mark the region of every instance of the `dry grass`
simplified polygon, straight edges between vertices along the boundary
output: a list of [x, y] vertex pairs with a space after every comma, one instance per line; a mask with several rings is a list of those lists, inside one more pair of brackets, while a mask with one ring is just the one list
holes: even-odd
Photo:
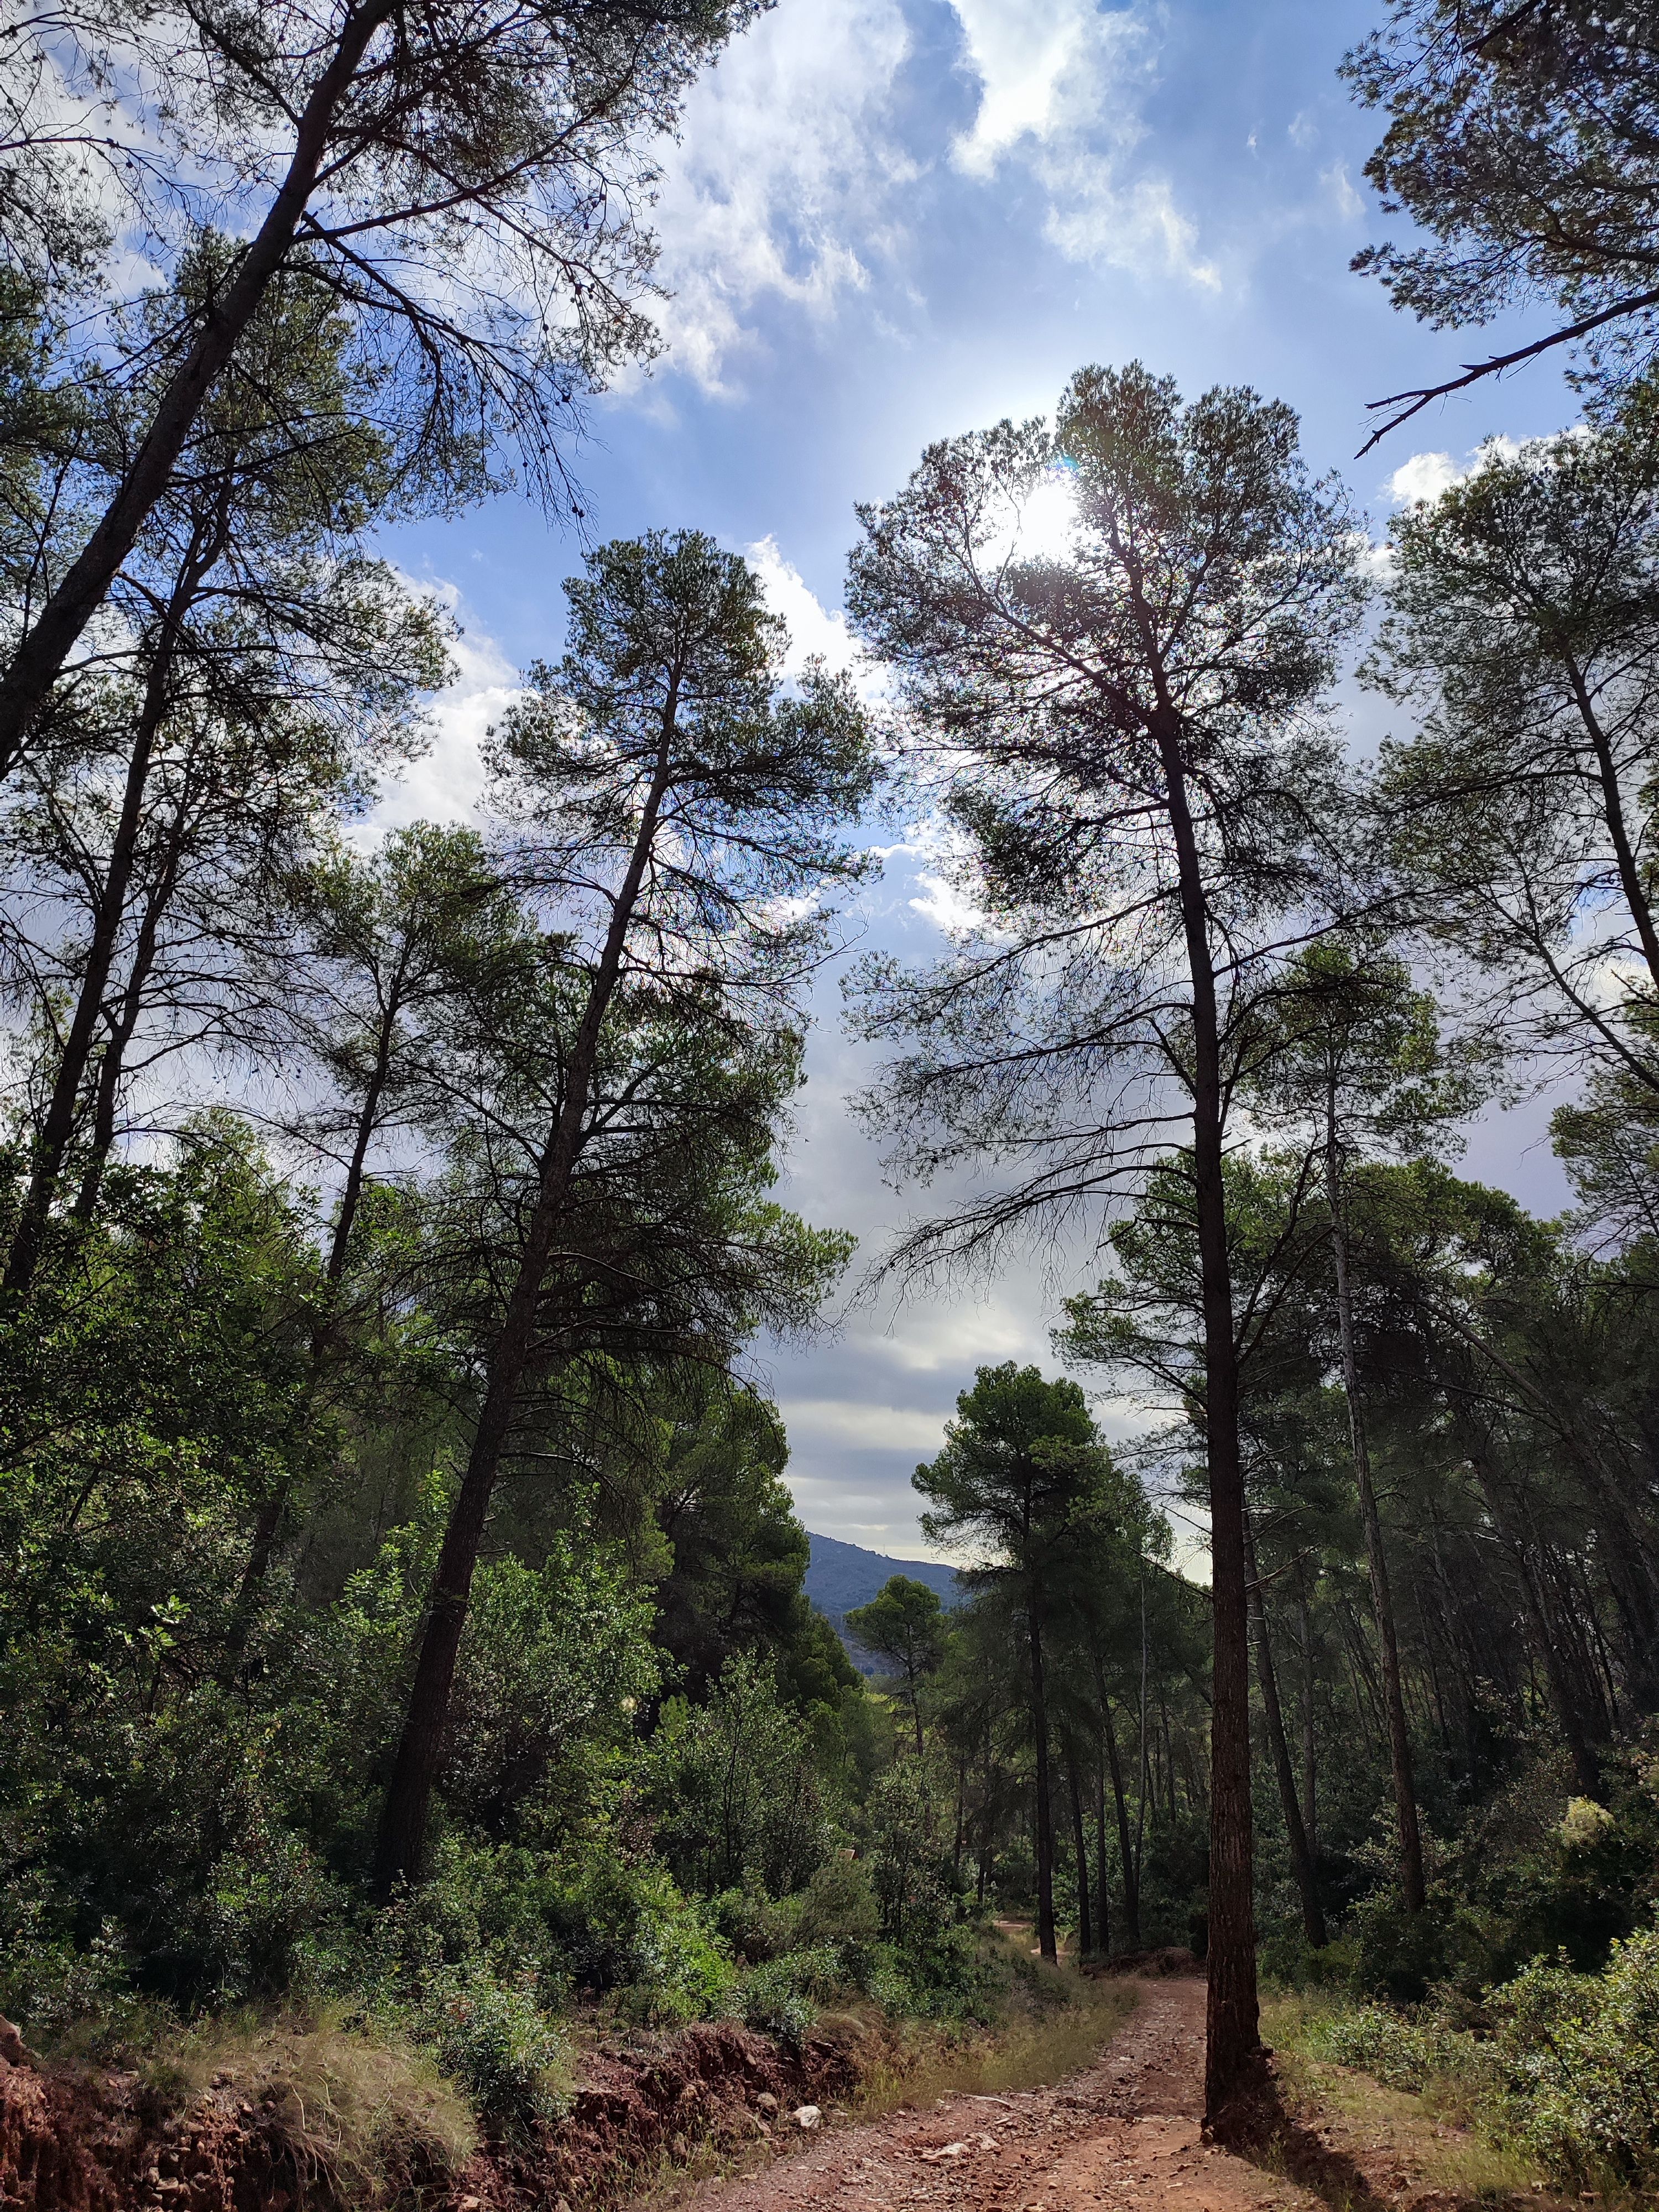
[[471, 2110], [460, 2089], [440, 2074], [431, 2057], [390, 2032], [343, 2024], [337, 2012], [321, 2008], [261, 2019], [250, 2014], [220, 2016], [169, 2039], [149, 2057], [143, 2069], [151, 2088], [180, 2106], [216, 2094], [233, 2112], [249, 2106], [287, 2150], [301, 2176], [339, 2203], [366, 2209], [422, 2197], [455, 2172], [477, 2147], [477, 2134]]
[[877, 2066], [861, 2085], [854, 2106], [861, 2118], [873, 2118], [905, 2106], [923, 2106], [946, 2094], [1000, 2093], [1054, 2084], [1090, 2064], [1124, 2024], [1139, 1999], [1132, 1982], [1084, 1978], [1069, 1967], [1052, 1968], [1027, 1960], [1009, 1947], [1016, 1968], [1015, 1996], [1008, 2017], [994, 2028], [952, 2029], [918, 2024], [905, 2033], [902, 2061]]

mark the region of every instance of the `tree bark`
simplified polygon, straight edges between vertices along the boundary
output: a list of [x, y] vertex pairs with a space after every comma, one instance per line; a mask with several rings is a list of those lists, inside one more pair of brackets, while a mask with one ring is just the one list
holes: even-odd
[[1303, 1763], [1303, 1819], [1310, 1854], [1316, 1864], [1317, 1844], [1316, 1676], [1310, 1615], [1304, 1576], [1299, 1579], [1298, 1600], [1304, 1674], [1301, 1707]]
[[1351, 1443], [1375, 1620], [1381, 1649], [1384, 1712], [1399, 1837], [1402, 1895], [1407, 1911], [1415, 1915], [1425, 1908], [1425, 1891], [1420, 1831], [1411, 1749], [1403, 1700], [1396, 1630], [1387, 1562], [1365, 1434], [1354, 1338], [1348, 1247], [1343, 1209], [1334, 1079], [1328, 1100], [1326, 1155], [1327, 1191], [1330, 1212], [1340, 1359], [1350, 1422]]
[[1527, 1547], [1514, 1528], [1498, 1474], [1484, 1449], [1467, 1431], [1462, 1439], [1485, 1502], [1502, 1541], [1515, 1565], [1533, 1643], [1542, 1662], [1557, 1722], [1569, 1753], [1576, 1782], [1582, 1796], [1598, 1799], [1601, 1788], [1599, 1765], [1583, 1725], [1578, 1703], [1551, 1628], [1544, 1602], [1531, 1567]]
[[1076, 1869], [1079, 1958], [1093, 1955], [1094, 1945], [1089, 1888], [1089, 1874], [1082, 1796], [1075, 1741], [1068, 1729], [1066, 1742], [1066, 1762]]
[[241, 252], [222, 297], [214, 301], [190, 350], [166, 385], [147, 431], [112, 501], [20, 644], [0, 683], [0, 780], [10, 772], [26, 748], [33, 720], [173, 475], [202, 407], [295, 242], [323, 161], [331, 129], [376, 31], [393, 13], [394, 0], [367, 0], [347, 15], [334, 49], [300, 115], [289, 167], [259, 228]]
[[437, 1777], [460, 1641], [494, 1487], [508, 1438], [520, 1387], [535, 1346], [537, 1311], [557, 1226], [575, 1169], [602, 1028], [620, 977], [626, 939], [655, 838], [659, 815], [667, 786], [671, 744], [678, 705], [677, 687], [671, 687], [664, 711], [661, 745], [627, 871], [613, 902], [611, 922], [568, 1065], [566, 1096], [544, 1158], [537, 1199], [517, 1274], [488, 1364], [486, 1386], [463, 1481], [454, 1504], [429, 1592], [406, 1716], [380, 1822], [373, 1873], [375, 1889], [382, 1898], [420, 1876], [432, 1790]]
[[1246, 1533], [1252, 1619], [1256, 1650], [1258, 1680], [1262, 1698], [1265, 1721], [1285, 1827], [1292, 1873], [1300, 1900], [1307, 1942], [1315, 1949], [1324, 1949], [1328, 1939], [1318, 1893], [1313, 1861], [1304, 1824], [1281, 1709], [1265, 1605], [1255, 1556], [1253, 1529], [1247, 1516]]
[[1133, 1952], [1141, 1947], [1138, 1861], [1132, 1840], [1127, 1799], [1117, 1741], [1109, 1704], [1103, 1692], [1101, 1696], [1102, 1733], [1114, 1795], [1124, 1898], [1124, 1917], [1127, 1948]]
[[1034, 1595], [1028, 1609], [1035, 1774], [1035, 1847], [1037, 1892], [1037, 1934], [1041, 1956], [1052, 1962], [1058, 1960], [1053, 1895], [1054, 1838], [1051, 1765], [1040, 1610]]
[[1156, 729], [1179, 876], [1180, 901], [1192, 996], [1193, 1158], [1205, 1349], [1205, 1424], [1211, 1528], [1213, 1646], [1211, 1723], [1211, 1794], [1206, 2114], [1212, 2124], [1247, 2084], [1261, 2053], [1253, 1893], [1254, 1849], [1249, 1726], [1249, 1643], [1244, 1533], [1244, 1489], [1238, 1418], [1239, 1389], [1225, 1209], [1224, 1101], [1218, 1004], [1202, 870], [1188, 799], [1180, 720], [1173, 706], [1160, 696]]
[[1096, 1876], [1095, 1935], [1097, 1953], [1103, 1957], [1111, 1954], [1111, 1917], [1108, 1867], [1105, 1764], [1103, 1752], [1095, 1763]]
[[26, 1294], [33, 1277], [64, 1161], [73, 1134], [80, 1097], [105, 1001], [143, 828], [144, 800], [156, 740], [171, 705], [173, 678], [179, 641], [188, 611], [224, 547], [223, 521], [206, 542], [193, 542], [162, 614], [146, 676], [124, 784], [122, 803], [93, 915], [93, 930], [76, 1000], [33, 1154], [30, 1175], [7, 1260], [3, 1288], [15, 1295]]

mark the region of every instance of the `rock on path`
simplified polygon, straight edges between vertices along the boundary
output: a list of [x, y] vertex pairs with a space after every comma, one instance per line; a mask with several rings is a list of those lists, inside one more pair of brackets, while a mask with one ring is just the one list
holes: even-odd
[[705, 2185], [691, 2199], [688, 2212], [900, 2212], [924, 2205], [946, 2212], [1322, 2212], [1309, 2191], [1201, 2142], [1205, 1989], [1200, 1978], [1145, 1982], [1135, 2012], [1091, 2067], [1057, 2087], [999, 2096], [952, 2095], [925, 2112], [906, 2112], [832, 2132], [821, 2144], [738, 2181]]

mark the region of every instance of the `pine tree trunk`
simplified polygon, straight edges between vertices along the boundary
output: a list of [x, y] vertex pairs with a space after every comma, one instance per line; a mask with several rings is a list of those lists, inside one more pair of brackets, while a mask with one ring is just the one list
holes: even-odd
[[1191, 992], [1191, 1078], [1194, 1189], [1200, 1262], [1205, 1361], [1205, 1426], [1211, 1529], [1212, 1638], [1208, 1974], [1205, 2103], [1211, 2124], [1250, 2082], [1261, 2054], [1254, 1912], [1254, 1846], [1249, 1723], [1249, 1636], [1244, 1536], [1245, 1496], [1239, 1430], [1239, 1389], [1225, 1205], [1224, 1100], [1218, 1003], [1201, 864], [1188, 805], [1180, 720], [1172, 706], [1161, 701], [1155, 723], [1178, 872], [1180, 901]]
[[1304, 1825], [1281, 1709], [1265, 1604], [1255, 1557], [1253, 1530], [1247, 1517], [1246, 1528], [1253, 1626], [1256, 1647], [1258, 1680], [1262, 1697], [1265, 1721], [1285, 1827], [1292, 1873], [1302, 1908], [1305, 1935], [1311, 1948], [1323, 1950], [1328, 1940], [1316, 1884], [1313, 1862]]
[[1066, 1745], [1066, 1761], [1076, 1869], [1078, 1931], [1079, 1958], [1092, 1955], [1095, 1948], [1091, 1924], [1089, 1875], [1082, 1796], [1075, 1742], [1068, 1730]]
[[1034, 1597], [1028, 1613], [1028, 1625], [1035, 1760], [1035, 1819], [1034, 1833], [1037, 1893], [1037, 1933], [1040, 1954], [1051, 1962], [1058, 1960], [1053, 1895], [1054, 1849], [1051, 1766], [1040, 1612]]
[[1411, 1749], [1404, 1705], [1395, 1613], [1364, 1420], [1353, 1328], [1352, 1292], [1339, 1152], [1334, 1088], [1333, 1082], [1327, 1121], [1327, 1193], [1330, 1212], [1340, 1359], [1350, 1423], [1351, 1445], [1374, 1613], [1382, 1659], [1383, 1706], [1399, 1837], [1401, 1892], [1407, 1912], [1415, 1914], [1425, 1908], [1425, 1891], [1420, 1831]]
[[1104, 1958], [1111, 1954], [1111, 1919], [1108, 1866], [1105, 1763], [1103, 1754], [1096, 1760], [1095, 1773], [1096, 1878], [1096, 1942], [1098, 1954]]
[[1132, 1839], [1127, 1803], [1118, 1746], [1109, 1703], [1101, 1693], [1102, 1735], [1113, 1790], [1123, 1889], [1126, 1947], [1131, 1951], [1139, 1950], [1142, 1942], [1139, 1915], [1138, 1863]]
[[603, 1025], [620, 978], [623, 950], [654, 842], [667, 780], [678, 700], [677, 685], [670, 685], [655, 775], [643, 806], [629, 865], [613, 902], [611, 922], [566, 1070], [566, 1094], [542, 1164], [537, 1201], [502, 1323], [489, 1355], [485, 1391], [462, 1485], [452, 1510], [426, 1607], [404, 1723], [382, 1810], [373, 1869], [376, 1892], [384, 1899], [421, 1874], [431, 1796], [436, 1782], [460, 1644], [493, 1492], [507, 1447], [520, 1387], [536, 1344], [537, 1313], [561, 1217], [574, 1174]]
[[286, 174], [258, 230], [241, 248], [223, 294], [212, 301], [198, 336], [163, 390], [148, 428], [112, 501], [21, 641], [0, 683], [0, 779], [9, 774], [27, 748], [35, 718], [171, 480], [204, 403], [299, 235], [338, 110], [348, 95], [375, 33], [393, 14], [393, 0], [368, 0], [344, 16], [333, 53], [318, 78], [296, 124], [294, 149]]

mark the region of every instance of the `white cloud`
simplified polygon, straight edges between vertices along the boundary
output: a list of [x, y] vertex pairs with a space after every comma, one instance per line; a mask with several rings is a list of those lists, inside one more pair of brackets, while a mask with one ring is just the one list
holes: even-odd
[[1092, 0], [951, 0], [963, 33], [966, 65], [981, 88], [975, 122], [957, 141], [953, 156], [962, 171], [989, 181], [1011, 158], [1024, 162], [1049, 200], [1045, 235], [1069, 259], [1142, 271], [1171, 272], [1208, 288], [1219, 283], [1214, 266], [1197, 258], [1195, 227], [1178, 208], [1168, 180], [1152, 174], [1126, 179], [1125, 164], [1147, 135], [1138, 106], [1152, 78], [1154, 40], [1149, 15], [1140, 8], [1103, 9]]
[[827, 1440], [848, 1451], [903, 1451], [927, 1455], [937, 1454], [943, 1443], [944, 1418], [937, 1413], [838, 1400], [784, 1400], [778, 1404], [790, 1438]]
[[1346, 221], [1352, 221], [1364, 212], [1364, 202], [1351, 180], [1345, 163], [1339, 161], [1321, 173], [1319, 181], [1334, 205], [1337, 215]]
[[869, 282], [866, 256], [882, 250], [892, 191], [914, 176], [887, 113], [895, 76], [908, 49], [908, 33], [897, 0], [845, 0], [830, 8], [816, 0], [782, 0], [699, 79], [686, 104], [682, 141], [667, 162], [656, 226], [663, 242], [661, 276], [673, 296], [659, 318], [672, 361], [709, 391], [724, 391], [730, 358], [752, 342], [752, 311], [765, 295], [777, 295], [819, 317]]
[[821, 657], [833, 672], [860, 669], [865, 661], [862, 647], [850, 631], [844, 611], [826, 610], [795, 568], [785, 558], [772, 535], [744, 548], [748, 562], [760, 578], [769, 610], [785, 621], [789, 632], [790, 649], [785, 672], [798, 675], [807, 658]]
[[1395, 505], [1403, 507], [1432, 501], [1491, 459], [1513, 460], [1523, 451], [1520, 442], [1501, 434], [1489, 438], [1468, 453], [1461, 465], [1445, 452], [1415, 453], [1393, 472], [1385, 489]]
[[[432, 701], [433, 740], [428, 750], [400, 772], [386, 788], [371, 816], [370, 828], [385, 830], [420, 820], [453, 823], [475, 818], [485, 782], [480, 751], [488, 730], [522, 694], [516, 671], [488, 634], [462, 635], [451, 648], [457, 672], [455, 681]], [[447, 586], [440, 593], [453, 607], [459, 596]]]
[[1466, 471], [1456, 465], [1449, 453], [1438, 452], [1415, 453], [1392, 473], [1387, 486], [1388, 495], [1397, 506], [1407, 506], [1436, 501]]

